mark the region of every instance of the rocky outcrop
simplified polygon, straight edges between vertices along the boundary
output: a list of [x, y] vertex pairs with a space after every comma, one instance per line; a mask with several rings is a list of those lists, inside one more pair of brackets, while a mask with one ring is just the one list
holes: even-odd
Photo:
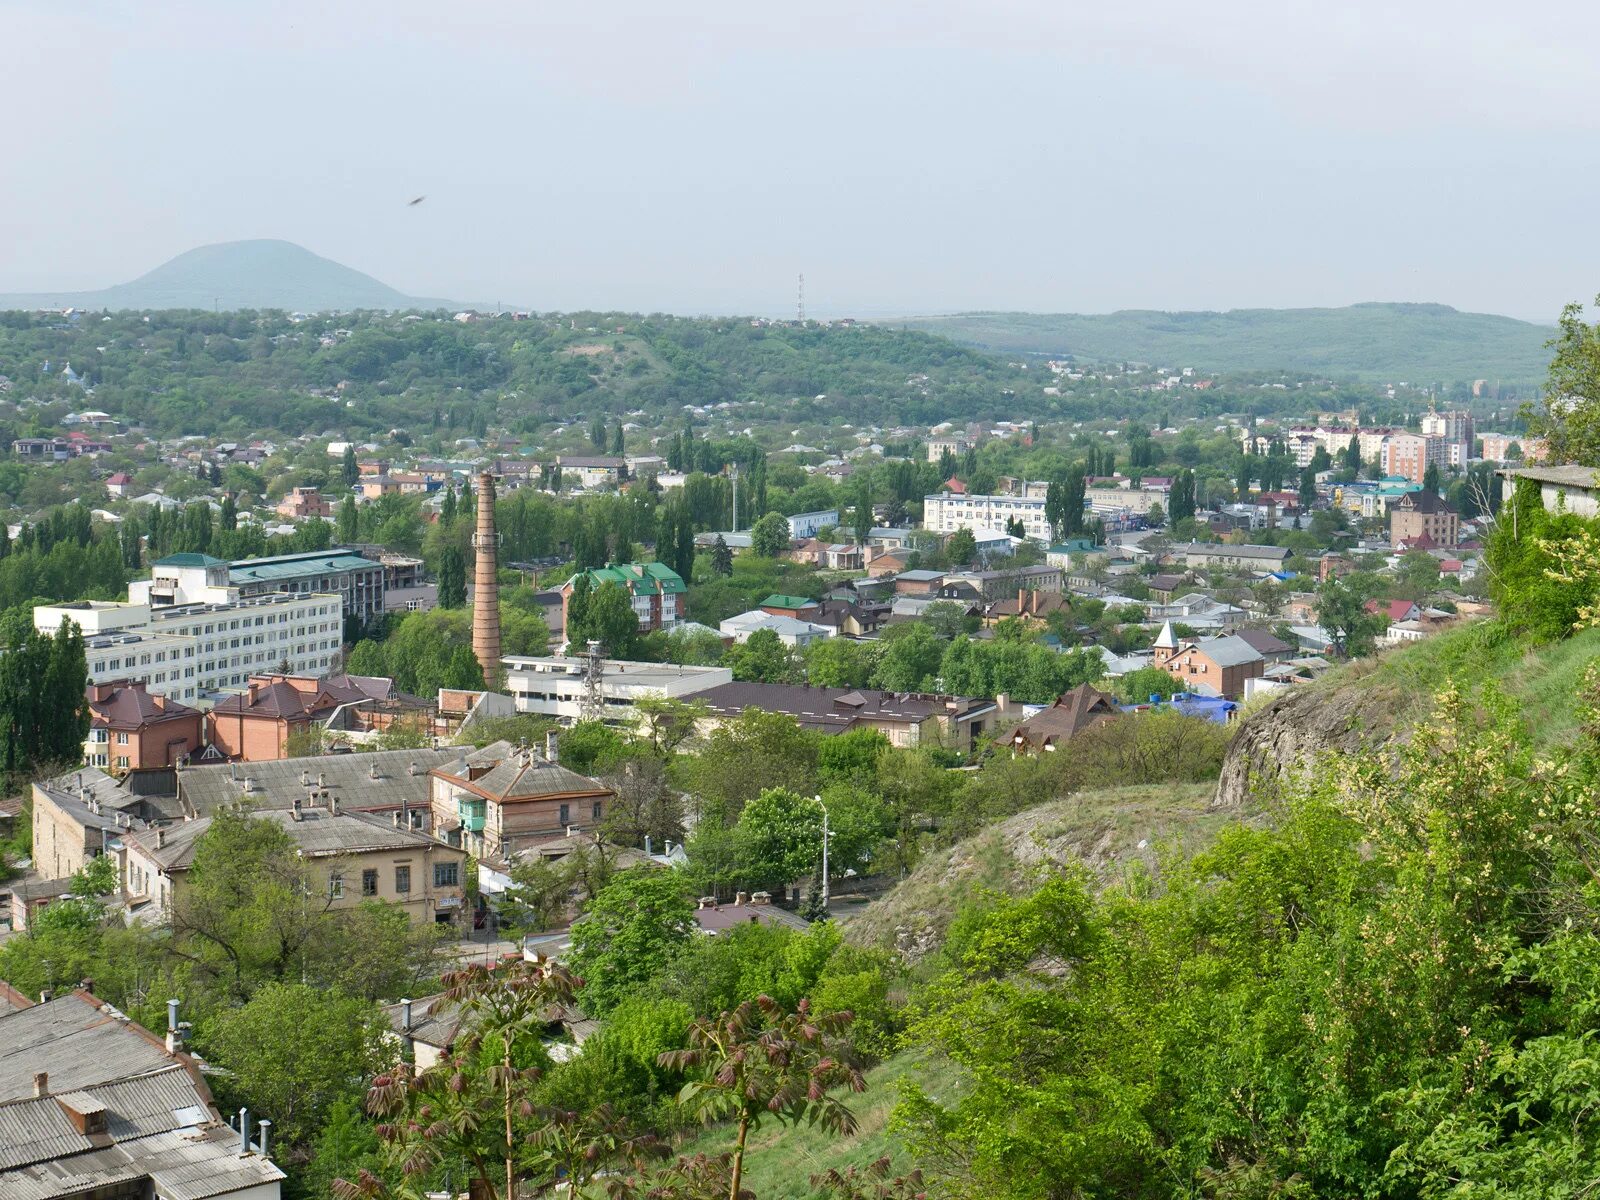
[[1293, 688], [1251, 713], [1243, 722], [1228, 750], [1212, 801], [1214, 808], [1233, 809], [1271, 797], [1289, 778], [1327, 752], [1351, 753], [1402, 737], [1407, 718], [1402, 697], [1389, 688], [1371, 686], [1371, 681], [1357, 678], [1332, 687]]

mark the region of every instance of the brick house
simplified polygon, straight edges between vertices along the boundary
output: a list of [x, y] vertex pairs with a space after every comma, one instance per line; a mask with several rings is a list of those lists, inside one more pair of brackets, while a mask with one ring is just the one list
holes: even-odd
[[1459, 514], [1446, 502], [1429, 491], [1408, 491], [1390, 504], [1390, 543], [1410, 542], [1429, 537], [1436, 546], [1453, 547], [1459, 542]]
[[573, 830], [593, 831], [601, 827], [615, 793], [601, 784], [523, 748], [496, 763], [462, 761], [430, 770], [430, 803], [434, 832], [452, 846], [459, 846], [480, 860], [505, 861], [518, 851], [566, 836]]
[[218, 702], [205, 719], [211, 756], [243, 761], [265, 761], [289, 757], [289, 739], [337, 719], [341, 728], [363, 732], [386, 728], [408, 712], [424, 720], [424, 702], [398, 692], [389, 679], [347, 675], [326, 676], [252, 675], [245, 690]]
[[117, 772], [172, 767], [204, 746], [204, 718], [202, 712], [148, 691], [144, 681], [123, 680], [90, 683], [85, 690], [90, 716], [90, 730], [85, 745], [84, 763]]
[[1243, 698], [1246, 679], [1263, 677], [1267, 663], [1262, 654], [1246, 640], [1236, 635], [1193, 640], [1177, 638], [1169, 622], [1164, 624], [1153, 647], [1152, 665], [1171, 674], [1186, 692], [1237, 700]]
[[682, 577], [666, 565], [656, 562], [641, 563], [636, 562], [591, 569], [571, 577], [560, 587], [562, 630], [566, 629], [568, 605], [579, 575], [588, 576], [591, 595], [606, 583], [615, 583], [627, 593], [638, 620], [641, 634], [663, 629], [669, 632], [686, 620], [686, 586]]

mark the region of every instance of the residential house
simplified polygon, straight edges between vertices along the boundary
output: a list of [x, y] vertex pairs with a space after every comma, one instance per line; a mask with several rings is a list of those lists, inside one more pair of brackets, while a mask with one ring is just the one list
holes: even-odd
[[804, 621], [813, 619], [820, 612], [821, 606], [819, 601], [804, 597], [780, 594], [771, 594], [759, 603], [760, 611], [775, 615], [781, 615]]
[[562, 472], [563, 480], [576, 479], [582, 488], [590, 490], [617, 486], [629, 476], [625, 458], [613, 456], [593, 456], [559, 455], [556, 461]]
[[901, 596], [938, 596], [946, 577], [946, 572], [927, 569], [905, 570], [895, 577], [895, 594]]
[[917, 693], [898, 693], [871, 689], [831, 688], [802, 685], [733, 682], [699, 693], [695, 699], [709, 709], [709, 725], [733, 720], [750, 708], [790, 715], [801, 727], [831, 734], [859, 728], [876, 728], [897, 746], [939, 745], [969, 751], [975, 748], [979, 738], [1016, 710], [1006, 696], [990, 700]]
[[796, 540], [815, 538], [821, 529], [837, 527], [840, 521], [840, 515], [837, 509], [795, 514], [787, 517], [791, 539]]
[[[400, 812], [384, 816], [343, 810], [335, 795], [322, 802], [319, 793], [310, 790], [304, 803], [297, 795], [291, 809], [254, 810], [252, 817], [277, 824], [293, 842], [298, 856], [316, 868], [314, 900], [331, 908], [351, 908], [370, 901], [382, 901], [402, 907], [413, 922], [451, 924], [463, 913], [466, 852], [405, 826]], [[166, 913], [187, 883], [197, 847], [215, 818], [202, 817], [125, 833], [122, 839], [127, 849], [121, 883], [132, 907], [146, 901]]]
[[911, 549], [891, 549], [868, 546], [864, 558], [867, 576], [874, 579], [896, 577], [908, 570], [916, 552]]
[[1235, 700], [1243, 697], [1246, 679], [1264, 675], [1267, 660], [1249, 643], [1236, 635], [1199, 639], [1178, 639], [1169, 620], [1163, 626], [1153, 646], [1152, 665], [1166, 671], [1182, 684], [1183, 691]]
[[1041, 623], [1047, 621], [1052, 614], [1059, 613], [1070, 615], [1072, 610], [1072, 602], [1069, 596], [1059, 591], [1042, 591], [1020, 587], [1015, 596], [992, 602], [984, 614], [984, 624], [991, 626], [998, 625], [1001, 620], [1020, 618], [1030, 622]]
[[1192, 576], [1172, 574], [1157, 574], [1145, 578], [1144, 582], [1149, 590], [1151, 599], [1158, 603], [1169, 603], [1186, 589], [1191, 589], [1194, 581]]
[[875, 635], [888, 614], [889, 605], [865, 600], [827, 599], [822, 602], [818, 612], [810, 619], [813, 623], [832, 627], [838, 635], [853, 638], [869, 638]]
[[[670, 632], [687, 619], [686, 586], [683, 579], [669, 567], [659, 562], [635, 563], [613, 564], [579, 573], [588, 577], [591, 594], [607, 583], [617, 584], [627, 593], [642, 632], [661, 630]], [[562, 630], [566, 629], [568, 608], [578, 575], [574, 575], [561, 586], [562, 604]]]
[[977, 597], [985, 601], [993, 601], [1012, 596], [1022, 589], [1043, 592], [1062, 592], [1064, 585], [1064, 572], [1059, 566], [1037, 565], [1038, 566], [990, 570], [956, 570], [945, 573], [944, 586], [962, 583], [971, 585]]
[[526, 748], [510, 753], [493, 765], [462, 760], [430, 771], [430, 801], [435, 829], [448, 844], [462, 848], [479, 860], [502, 861], [517, 851], [564, 836], [576, 830], [592, 831], [602, 826], [614, 793], [599, 782], [578, 774]]
[[1053, 752], [1079, 732], [1093, 725], [1123, 715], [1116, 697], [1083, 683], [1064, 694], [1051, 704], [1023, 721], [998, 740], [997, 744], [1009, 745], [1013, 752]]
[[757, 609], [727, 618], [719, 623], [718, 631], [724, 638], [728, 638], [739, 644], [746, 642], [752, 634], [764, 630], [774, 633], [784, 645], [794, 648], [803, 648], [813, 642], [835, 636], [836, 632], [834, 627]]
[[1455, 509], [1432, 492], [1420, 490], [1405, 493], [1389, 504], [1389, 526], [1391, 543], [1396, 544], [1430, 538], [1433, 545], [1441, 547], [1454, 547], [1459, 540], [1460, 519]]
[[373, 732], [411, 721], [424, 728], [429, 720], [426, 701], [400, 693], [389, 679], [349, 675], [309, 676], [266, 674], [250, 677], [244, 691], [221, 699], [206, 717], [210, 757], [252, 762], [292, 757], [291, 741], [317, 731], [339, 729], [351, 734]]
[[241, 1132], [230, 1128], [218, 1111], [198, 1061], [185, 1052], [178, 1002], [169, 1001], [166, 1039], [150, 1032], [89, 991], [87, 986], [37, 1003], [0, 981], [0, 1196], [20, 1200], [279, 1200], [284, 1172], [270, 1160], [266, 1129], [254, 1133], [246, 1112]]
[[135, 484], [133, 476], [126, 472], [116, 472], [106, 480], [106, 489], [109, 496], [116, 499], [125, 498], [130, 494]]
[[1283, 641], [1269, 631], [1258, 629], [1238, 629], [1234, 635], [1256, 650], [1268, 664], [1291, 661], [1299, 656], [1298, 648]]
[[1369, 614], [1385, 617], [1392, 624], [1418, 620], [1422, 615], [1422, 609], [1416, 602], [1402, 599], [1390, 600], [1373, 599], [1366, 602], [1365, 609]]
[[147, 690], [146, 682], [122, 679], [88, 684], [85, 692], [91, 723], [84, 749], [85, 764], [122, 772], [172, 767], [204, 746], [204, 716], [200, 711]]
[[55, 779], [35, 782], [31, 786], [31, 823], [33, 870], [44, 880], [69, 879], [94, 858], [117, 853], [119, 840], [126, 831], [143, 826], [144, 802], [99, 768], [86, 767]]
[[693, 914], [699, 932], [709, 936], [716, 936], [750, 924], [789, 929], [800, 932], [810, 927], [810, 922], [798, 914], [773, 904], [769, 893], [760, 891], [748, 893], [738, 891], [732, 903], [721, 903], [713, 896], [701, 897]]
[[318, 486], [295, 487], [278, 502], [275, 512], [286, 520], [331, 519], [335, 513], [332, 501], [322, 495]]
[[1287, 547], [1218, 543], [1190, 543], [1176, 547], [1171, 553], [1174, 560], [1191, 569], [1242, 568], [1261, 571], [1281, 570], [1291, 553]]

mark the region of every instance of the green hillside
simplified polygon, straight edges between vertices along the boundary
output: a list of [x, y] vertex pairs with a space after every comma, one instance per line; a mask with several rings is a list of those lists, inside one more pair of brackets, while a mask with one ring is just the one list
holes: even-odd
[[1191, 366], [1205, 370], [1296, 370], [1392, 381], [1425, 382], [1483, 378], [1502, 383], [1531, 383], [1542, 379], [1549, 356], [1543, 347], [1552, 329], [1507, 317], [1463, 312], [1438, 304], [1365, 303], [1342, 308], [1233, 310], [1226, 312], [1172, 312], [1125, 310], [1103, 315], [983, 312], [908, 319], [904, 324], [994, 352], [1070, 356], [1101, 362], [1135, 361], [1176, 368]]
[[411, 297], [367, 275], [282, 240], [259, 239], [202, 246], [186, 252], [131, 281], [95, 291], [0, 296], [0, 309], [28, 309], [45, 307], [123, 310], [240, 309], [276, 309], [305, 312], [448, 307], [448, 302]]

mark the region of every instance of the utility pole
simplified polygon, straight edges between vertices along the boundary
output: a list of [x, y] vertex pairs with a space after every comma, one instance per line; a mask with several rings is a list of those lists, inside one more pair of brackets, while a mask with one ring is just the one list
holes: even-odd
[[821, 809], [823, 817], [822, 842], [822, 909], [826, 916], [829, 904], [829, 845], [830, 833], [828, 827], [828, 814], [826, 806], [818, 794], [814, 799]]
[[738, 533], [737, 506], [737, 488], [739, 472], [738, 462], [731, 463], [732, 493], [732, 532]]

